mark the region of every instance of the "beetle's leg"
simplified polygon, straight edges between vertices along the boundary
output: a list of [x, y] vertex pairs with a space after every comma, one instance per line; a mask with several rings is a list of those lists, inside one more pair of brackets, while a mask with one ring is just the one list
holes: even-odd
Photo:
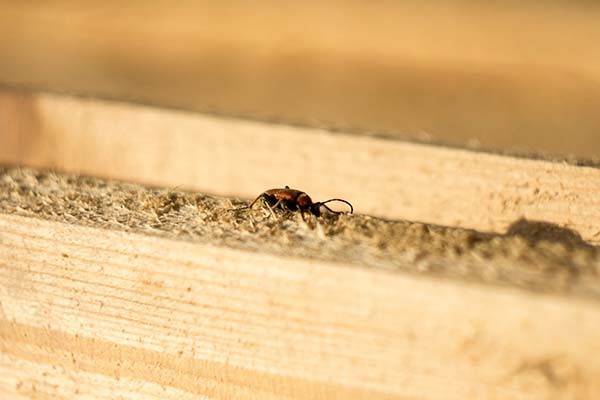
[[279, 206], [282, 202], [282, 199], [278, 199], [276, 203], [272, 206], [269, 205], [267, 200], [266, 204], [270, 212], [270, 214], [274, 217], [272, 218], [276, 218], [275, 214], [273, 210], [274, 209]]
[[246, 207], [248, 208], [252, 208], [256, 203], [259, 199], [263, 199], [266, 200], [268, 196], [264, 193], [262, 193], [251, 203]]
[[236, 211], [246, 209], [251, 209], [258, 200], [262, 198], [267, 199], [268, 197], [269, 196], [265, 194], [267, 193], [262, 193], [254, 200], [248, 205], [247, 206], [243, 206], [233, 209], [229, 210], [232, 211]]

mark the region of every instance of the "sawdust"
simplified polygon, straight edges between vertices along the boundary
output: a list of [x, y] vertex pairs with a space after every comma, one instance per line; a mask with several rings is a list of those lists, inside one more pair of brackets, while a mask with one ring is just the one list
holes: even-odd
[[251, 209], [237, 209], [248, 204], [248, 200], [232, 199], [174, 189], [157, 188], [80, 176], [17, 168], [0, 168], [0, 212], [40, 218], [67, 223], [155, 235], [173, 239], [206, 242], [248, 250], [342, 262], [365, 266], [510, 286], [545, 292], [555, 292], [600, 300], [600, 254], [597, 248], [588, 244], [575, 232], [540, 221], [519, 220], [503, 235], [404, 221], [389, 221], [365, 215], [337, 215], [324, 212], [320, 218], [309, 215], [304, 222], [299, 214], [286, 210], [274, 210], [274, 216], [260, 201]]

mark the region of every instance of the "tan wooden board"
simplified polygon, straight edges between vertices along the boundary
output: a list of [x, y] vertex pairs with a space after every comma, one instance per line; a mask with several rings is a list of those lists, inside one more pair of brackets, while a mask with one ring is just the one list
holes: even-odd
[[0, 214], [0, 391], [16, 398], [114, 398], [118, 395], [134, 398], [186, 398], [196, 395], [202, 398], [286, 399], [467, 399], [557, 399], [594, 398], [600, 394], [600, 363], [595, 355], [599, 350], [600, 309], [597, 303], [561, 296], [535, 294], [520, 290], [421, 277], [300, 258], [282, 257], [227, 248]]
[[600, 243], [599, 211], [600, 169], [545, 161], [511, 157], [478, 152], [311, 129], [224, 118], [134, 105], [50, 94], [4, 91], [0, 95], [0, 162], [41, 167], [173, 187], [182, 186], [210, 193], [253, 198], [266, 189], [288, 185], [304, 190], [317, 200], [339, 197], [350, 200], [359, 212], [397, 219], [403, 219], [503, 233], [520, 218], [549, 223], [574, 231], [593, 244]]
[[181, 1], [176, 5], [165, 1], [110, 1], [91, 3], [55, 0], [41, 3], [3, 1], [0, 10], [0, 82], [121, 99], [130, 99], [168, 106], [294, 122], [423, 137], [464, 144], [468, 141], [492, 148], [516, 148], [562, 154], [571, 152], [581, 157], [599, 157], [600, 59], [597, 44], [600, 33], [600, 7], [593, 1], [516, 2], [430, 1], [383, 2], [343, 1], [284, 3], [272, 0], [258, 3], [239, 2]]
[[157, 236], [169, 239], [192, 241], [284, 256], [292, 256], [435, 277], [519, 288], [539, 292], [559, 294], [594, 300], [600, 300], [600, 250], [584, 241], [574, 233], [546, 223], [518, 220], [507, 234], [493, 234], [408, 221], [393, 221], [360, 214], [334, 214], [322, 208], [318, 217], [309, 212], [304, 214], [279, 208], [268, 209], [266, 203], [259, 201], [251, 208], [243, 207], [251, 202], [178, 189], [156, 187], [150, 188], [135, 184], [20, 167], [8, 168], [0, 167], [0, 213], [37, 218], [58, 222]]

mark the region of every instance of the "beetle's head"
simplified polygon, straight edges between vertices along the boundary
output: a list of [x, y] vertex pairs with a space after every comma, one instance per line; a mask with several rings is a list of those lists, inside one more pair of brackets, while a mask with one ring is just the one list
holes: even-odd
[[320, 210], [320, 206], [323, 204], [318, 202], [319, 203], [314, 203], [310, 205], [310, 211], [314, 216], [319, 217], [321, 213]]

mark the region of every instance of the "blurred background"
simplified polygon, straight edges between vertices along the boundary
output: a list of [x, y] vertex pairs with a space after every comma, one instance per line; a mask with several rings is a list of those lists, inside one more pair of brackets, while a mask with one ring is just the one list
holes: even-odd
[[570, 155], [593, 159], [600, 157], [600, 3], [592, 1], [470, 1], [466, 0], [432, 1], [259, 1], [177, 1], [112, 1], [96, 2], [54, 0], [39, 2], [0, 2], [0, 84], [70, 93], [307, 126], [315, 126], [463, 146]]

